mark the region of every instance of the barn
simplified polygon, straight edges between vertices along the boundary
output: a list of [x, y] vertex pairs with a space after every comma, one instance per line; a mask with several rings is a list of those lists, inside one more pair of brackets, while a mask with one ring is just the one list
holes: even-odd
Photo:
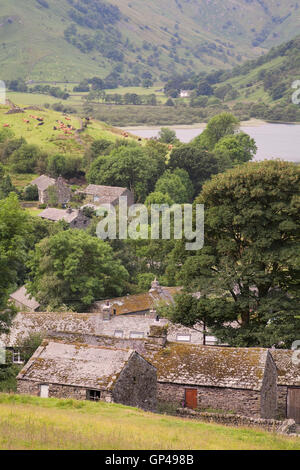
[[294, 419], [297, 424], [300, 424], [300, 351], [272, 349], [271, 352], [277, 367], [278, 375], [277, 385], [278, 383], [278, 408], [279, 416]]
[[166, 347], [161, 349], [151, 358], [151, 363], [157, 368], [158, 386], [158, 401], [172, 403], [178, 407], [184, 406], [189, 408], [205, 410], [211, 409], [236, 413], [248, 416], [262, 418], [275, 418], [277, 414], [277, 375], [276, 366], [270, 353], [267, 349], [257, 348], [232, 348], [173, 343], [167, 343]]
[[28, 362], [20, 372], [17, 378], [17, 393], [39, 396], [45, 398], [50, 397], [112, 402], [138, 407], [147, 410], [155, 410], [157, 385], [156, 369], [140, 355], [132, 349], [121, 349], [55, 340], [45, 339]]

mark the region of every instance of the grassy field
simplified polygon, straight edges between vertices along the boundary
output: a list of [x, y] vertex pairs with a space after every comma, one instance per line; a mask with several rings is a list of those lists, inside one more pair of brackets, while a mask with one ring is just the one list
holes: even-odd
[[232, 428], [219, 425], [197, 422], [169, 416], [147, 413], [137, 409], [115, 404], [84, 402], [72, 400], [44, 399], [33, 397], [1, 394], [0, 399], [0, 449], [18, 450], [29, 449], [70, 449], [127, 450], [172, 450], [223, 449], [240, 450], [244, 449], [255, 450], [271, 449], [276, 450], [293, 450], [300, 449], [300, 439], [288, 438], [259, 430], [242, 428]]

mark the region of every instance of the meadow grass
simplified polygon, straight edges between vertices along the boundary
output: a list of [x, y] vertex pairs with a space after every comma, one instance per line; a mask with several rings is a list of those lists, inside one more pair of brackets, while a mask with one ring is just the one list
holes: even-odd
[[240, 450], [244, 449], [255, 450], [271, 449], [276, 450], [293, 450], [300, 449], [300, 439], [285, 437], [259, 430], [243, 428], [234, 428], [145, 412], [141, 410], [116, 404], [86, 402], [73, 400], [43, 399], [36, 397], [0, 394], [0, 449], [87, 449], [110, 450], [158, 450], [225, 449]]
[[[27, 110], [23, 113], [13, 114], [7, 115], [8, 106], [0, 106], [0, 128], [5, 124], [9, 124], [10, 128], [14, 133], [17, 138], [22, 137], [26, 139], [27, 143], [37, 145], [43, 150], [52, 154], [57, 153], [83, 155], [88, 144], [94, 139], [107, 139], [113, 141], [121, 137], [121, 131], [100, 121], [92, 120], [86, 129], [77, 136], [73, 130], [71, 135], [64, 135], [61, 130], [54, 130], [54, 127], [58, 127], [57, 119], [67, 124], [71, 124], [75, 129], [80, 129], [82, 120], [79, 116], [69, 115], [70, 120], [66, 120], [62, 113], [44, 109], [41, 111]], [[30, 117], [32, 115], [44, 118], [44, 125], [38, 126], [38, 121]], [[24, 122], [29, 119], [29, 123]], [[32, 177], [29, 182], [33, 179]]]

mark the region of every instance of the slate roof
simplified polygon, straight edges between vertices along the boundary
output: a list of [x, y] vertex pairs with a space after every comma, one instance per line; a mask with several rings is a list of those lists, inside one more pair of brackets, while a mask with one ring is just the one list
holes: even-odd
[[82, 387], [103, 390], [111, 390], [123, 369], [130, 359], [133, 354], [137, 354], [131, 349], [120, 349], [76, 343], [71, 344], [56, 340], [55, 341], [46, 339], [18, 375], [18, 379], [49, 383]]
[[33, 180], [30, 184], [32, 185], [36, 185], [40, 191], [42, 191], [46, 190], [49, 186], [53, 186], [55, 184], [56, 180], [45, 175], [42, 175], [37, 178]]
[[263, 380], [268, 354], [268, 350], [260, 348], [241, 348], [215, 347], [175, 343], [169, 343], [165, 349], [162, 349], [151, 358], [151, 362], [157, 369], [157, 374], [159, 382], [180, 384], [185, 385], [220, 387], [239, 389], [260, 390], [262, 386]]
[[73, 209], [72, 212], [69, 212], [68, 209], [47, 208], [38, 215], [42, 218], [47, 219], [53, 221], [65, 220], [68, 223], [70, 223], [78, 217], [79, 213], [79, 211]]
[[[116, 311], [116, 315], [131, 314], [147, 311], [154, 307], [157, 304], [163, 302], [169, 304], [173, 302], [173, 296], [179, 293], [182, 287], [161, 287], [161, 290], [155, 290], [140, 294], [124, 296], [125, 297], [114, 298], [109, 300], [112, 311], [115, 309]], [[102, 307], [106, 304], [107, 301], [100, 301], [94, 303], [90, 309], [94, 312], [101, 311]]]
[[116, 198], [120, 196], [126, 191], [127, 191], [127, 188], [122, 187], [108, 186], [89, 184], [83, 191], [84, 193], [96, 196], [103, 197], [112, 197]]
[[14, 301], [18, 302], [23, 305], [27, 308], [33, 311], [37, 310], [40, 306], [40, 305], [33, 296], [31, 299], [28, 293], [25, 286], [23, 286], [9, 296]]
[[296, 352], [297, 351], [289, 350], [273, 349], [269, 351], [272, 352], [271, 353], [277, 368], [278, 377], [277, 381], [278, 385], [300, 386], [300, 351]]

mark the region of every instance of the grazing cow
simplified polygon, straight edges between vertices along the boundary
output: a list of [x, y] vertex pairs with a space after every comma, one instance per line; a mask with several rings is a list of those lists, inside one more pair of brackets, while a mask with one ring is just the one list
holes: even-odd
[[11, 126], [8, 124], [4, 124], [3, 127], [8, 128]]

